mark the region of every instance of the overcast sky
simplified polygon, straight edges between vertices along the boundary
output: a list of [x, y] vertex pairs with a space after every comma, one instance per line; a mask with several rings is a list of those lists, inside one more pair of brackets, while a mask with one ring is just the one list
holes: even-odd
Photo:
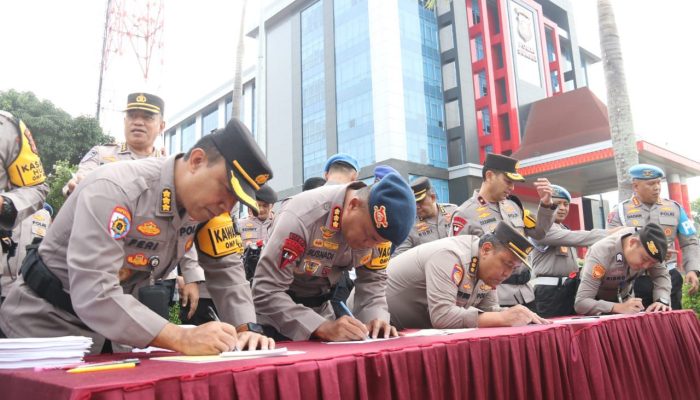
[[[635, 130], [639, 137], [698, 161], [699, 128], [693, 117], [698, 114], [696, 97], [700, 90], [700, 75], [695, 70], [700, 63], [700, 55], [691, 46], [699, 36], [697, 18], [700, 13], [700, 3], [686, 0], [645, 1], [637, 0], [613, 0], [625, 60], [627, 83], [631, 101]], [[0, 65], [0, 90], [30, 91], [74, 115], [95, 114], [106, 0], [5, 0], [2, 7], [5, 17], [0, 25], [3, 59]], [[104, 82], [103, 103], [108, 109], [119, 110], [124, 106], [126, 93], [144, 89], [162, 95], [166, 102], [166, 116], [181, 110], [227, 81], [233, 74], [241, 2], [237, 0], [201, 0], [197, 1], [165, 1], [163, 47], [153, 49], [148, 82], [144, 80], [128, 39], [113, 48], [123, 53], [110, 56]], [[582, 45], [599, 55], [596, 0], [571, 0], [575, 8], [577, 31]], [[590, 86], [602, 100], [606, 100], [601, 63], [590, 70]], [[116, 137], [121, 136], [121, 116], [108, 110], [103, 113], [103, 127]], [[246, 40], [246, 64], [254, 63], [257, 55], [255, 41]], [[693, 179], [690, 186], [690, 199], [700, 198], [700, 179]], [[247, 14], [256, 20], [260, 1], [249, 0]], [[120, 0], [126, 4], [155, 2], [151, 0]]]

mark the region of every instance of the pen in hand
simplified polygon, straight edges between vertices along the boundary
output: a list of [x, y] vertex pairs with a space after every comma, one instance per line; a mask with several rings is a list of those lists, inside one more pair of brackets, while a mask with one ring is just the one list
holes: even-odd
[[[208, 306], [208, 312], [210, 317], [214, 320], [218, 322], [221, 322], [219, 318], [214, 309], [210, 306]], [[236, 344], [233, 350], [237, 351], [241, 351], [241, 348]]]
[[[347, 315], [351, 318], [356, 319], [351, 311], [343, 301], [339, 301], [338, 303], [339, 305], [346, 314]], [[365, 340], [367, 340], [371, 339], [369, 335], [369, 333], [368, 333], [366, 334], [365, 335]]]

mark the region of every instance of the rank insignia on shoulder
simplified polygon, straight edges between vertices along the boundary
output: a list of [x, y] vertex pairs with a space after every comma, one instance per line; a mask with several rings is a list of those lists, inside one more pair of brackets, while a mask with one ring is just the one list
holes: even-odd
[[119, 206], [114, 208], [110, 217], [109, 225], [109, 229], [112, 237], [117, 240], [124, 238], [128, 233], [130, 229], [131, 218], [131, 214], [126, 208]]
[[472, 257], [470, 264], [469, 271], [470, 274], [475, 274], [478, 266], [479, 259], [476, 257]]
[[163, 213], [171, 213], [172, 211], [172, 193], [171, 189], [168, 188], [164, 188], [161, 193], [160, 211]]
[[623, 262], [623, 257], [622, 253], [617, 253], [616, 256], [616, 262], [621, 263]]

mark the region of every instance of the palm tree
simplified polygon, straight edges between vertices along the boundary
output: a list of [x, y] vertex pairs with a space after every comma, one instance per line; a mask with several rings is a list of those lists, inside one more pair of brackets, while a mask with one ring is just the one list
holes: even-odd
[[627, 169], [639, 162], [630, 104], [627, 91], [622, 52], [611, 0], [598, 0], [597, 4], [598, 8], [599, 30], [600, 42], [607, 92], [607, 101], [613, 151], [617, 176], [619, 202], [627, 199], [632, 195], [631, 180]]
[[236, 55], [234, 75], [234, 80], [231, 118], [239, 118], [240, 115], [242, 91], [242, 65], [244, 53], [244, 25], [247, 0], [243, 0], [239, 24], [239, 30], [238, 41], [236, 51]]

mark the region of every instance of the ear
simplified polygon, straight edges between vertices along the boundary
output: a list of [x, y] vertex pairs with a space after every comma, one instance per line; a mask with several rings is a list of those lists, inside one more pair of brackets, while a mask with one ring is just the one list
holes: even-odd
[[163, 134], [165, 126], [166, 125], [164, 120], [163, 120], [161, 116], [160, 130], [159, 135]]
[[352, 209], [361, 208], [363, 204], [363, 201], [357, 197], [352, 197], [349, 201], [347, 205], [347, 206], [348, 209]]
[[491, 170], [487, 170], [485, 174], [485, 181], [490, 181], [494, 176], [494, 172]]
[[199, 148], [193, 148], [187, 161], [188, 169], [190, 172], [194, 172], [202, 166], [206, 166], [207, 162], [207, 156], [203, 149]]
[[480, 255], [483, 257], [485, 255], [491, 254], [493, 251], [494, 250], [493, 243], [489, 242], [486, 242], [481, 246], [480, 251]]

